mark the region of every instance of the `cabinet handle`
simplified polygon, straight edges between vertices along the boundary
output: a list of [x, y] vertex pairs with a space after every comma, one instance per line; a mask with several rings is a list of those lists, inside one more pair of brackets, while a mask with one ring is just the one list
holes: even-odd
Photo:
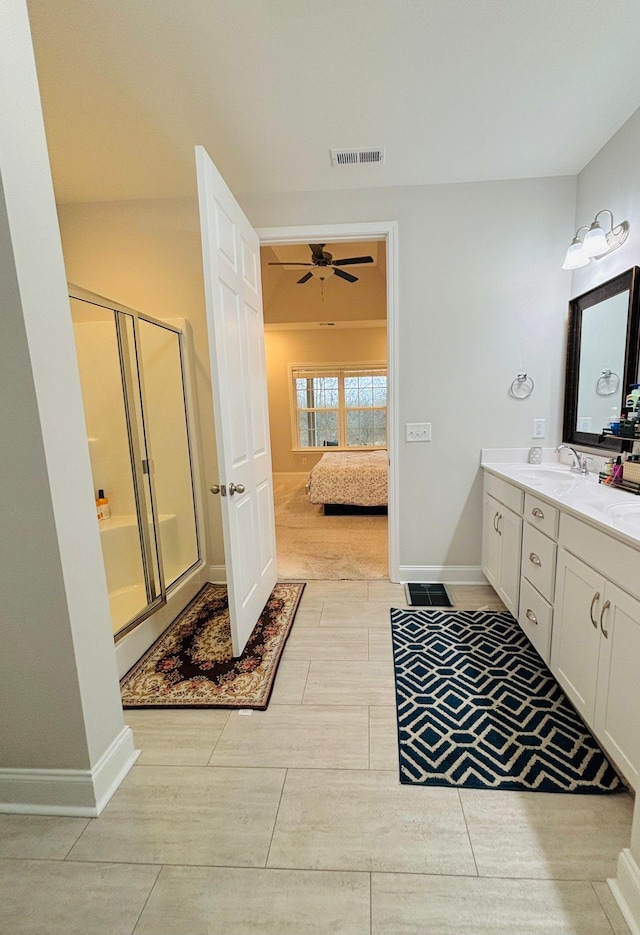
[[609, 599], [604, 604], [600, 616], [600, 628], [605, 638], [608, 638], [609, 632], [605, 629], [603, 625], [603, 619], [604, 615], [611, 605]]
[[496, 533], [500, 533], [499, 532], [497, 524], [499, 518], [499, 514], [497, 511], [494, 516], [493, 526]]
[[530, 562], [535, 565], [539, 567], [541, 567], [541, 561], [538, 555], [532, 552], [529, 557]]
[[532, 610], [531, 609], [527, 609], [526, 614], [527, 619], [531, 621], [533, 624], [538, 625], [538, 621], [536, 616]]
[[596, 603], [600, 598], [600, 593], [596, 591], [591, 602], [590, 611], [590, 617], [593, 627], [598, 630], [598, 623], [594, 618], [593, 613], [594, 607]]
[[544, 519], [544, 513], [537, 507], [532, 510], [532, 514], [535, 518], [540, 519]]

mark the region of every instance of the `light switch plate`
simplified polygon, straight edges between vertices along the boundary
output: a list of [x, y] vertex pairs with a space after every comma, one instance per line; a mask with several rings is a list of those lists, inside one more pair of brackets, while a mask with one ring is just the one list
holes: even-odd
[[432, 440], [431, 431], [431, 423], [406, 423], [406, 442], [429, 442]]
[[546, 437], [546, 419], [534, 419], [533, 422], [532, 439], [541, 439]]

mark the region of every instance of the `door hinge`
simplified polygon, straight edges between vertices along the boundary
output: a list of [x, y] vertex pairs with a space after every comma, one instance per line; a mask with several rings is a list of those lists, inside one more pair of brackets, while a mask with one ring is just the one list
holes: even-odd
[[143, 474], [151, 475], [154, 471], [154, 464], [152, 459], [142, 459], [142, 468]]

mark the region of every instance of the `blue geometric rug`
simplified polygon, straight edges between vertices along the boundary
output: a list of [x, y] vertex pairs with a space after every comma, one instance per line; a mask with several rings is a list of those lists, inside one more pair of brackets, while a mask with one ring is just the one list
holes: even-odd
[[548, 792], [607, 793], [623, 791], [625, 786], [519, 626], [508, 612], [413, 610], [392, 609], [391, 614], [396, 689], [401, 783], [427, 785]]

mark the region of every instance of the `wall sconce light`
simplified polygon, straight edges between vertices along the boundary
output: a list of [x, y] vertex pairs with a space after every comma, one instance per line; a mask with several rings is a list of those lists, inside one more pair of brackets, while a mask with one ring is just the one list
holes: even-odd
[[[590, 227], [584, 226], [577, 230], [571, 244], [568, 249], [563, 265], [563, 269], [576, 269], [587, 265], [591, 259], [600, 259], [624, 243], [628, 236], [629, 230], [629, 224], [626, 220], [613, 227], [613, 213], [606, 208], [597, 213]], [[610, 225], [608, 231], [604, 230], [598, 220], [599, 216], [606, 213], [610, 216]], [[580, 236], [582, 230], [588, 231], [581, 240]]]

